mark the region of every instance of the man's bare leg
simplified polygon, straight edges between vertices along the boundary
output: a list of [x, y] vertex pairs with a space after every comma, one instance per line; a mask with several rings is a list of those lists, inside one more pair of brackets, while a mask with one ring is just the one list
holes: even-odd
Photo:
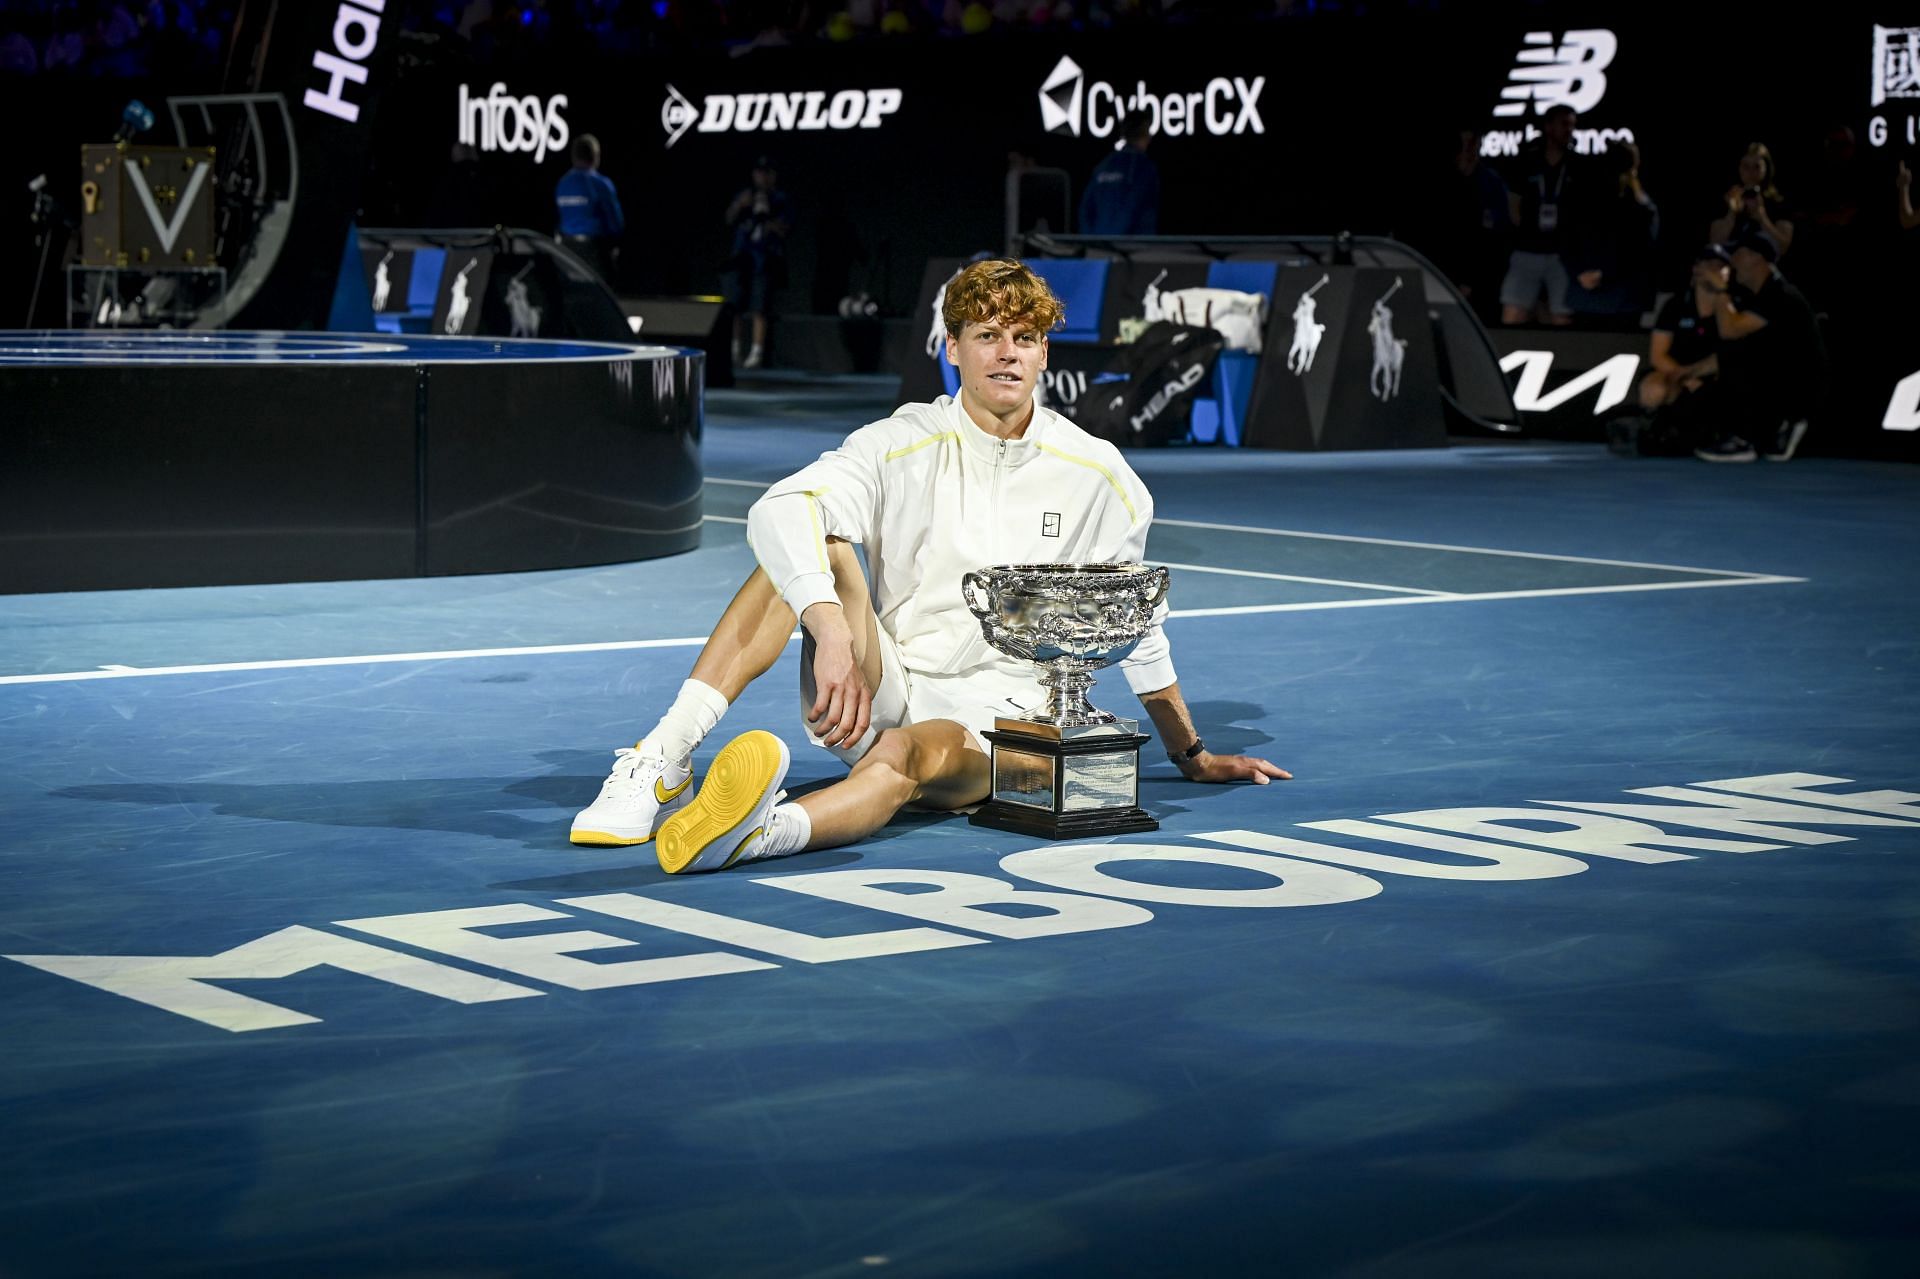
[[[657, 852], [661, 866], [670, 873], [723, 869], [733, 863], [853, 842], [878, 829], [908, 803], [946, 810], [983, 800], [989, 789], [989, 762], [960, 723], [938, 720], [880, 732], [847, 778], [783, 807], [778, 786], [789, 762], [787, 748], [774, 734], [755, 730], [734, 739], [716, 757], [694, 802], [661, 827]], [[761, 573], [739, 592], [695, 665], [694, 679], [725, 681], [714, 685], [732, 697], [772, 664], [787, 641], [793, 613], [781, 603]], [[852, 546], [831, 541], [827, 550], [861, 676], [877, 689], [883, 676], [877, 624]], [[774, 626], [765, 616], [777, 606], [782, 625]]]
[[950, 810], [985, 800], [990, 790], [990, 758], [976, 748], [964, 727], [952, 720], [930, 720], [919, 724], [883, 731], [845, 780], [805, 795], [797, 801], [812, 822], [812, 833], [806, 845], [809, 851], [854, 842], [878, 830], [909, 803], [936, 810]]
[[[763, 570], [756, 568], [724, 611], [694, 665], [693, 671], [661, 718], [634, 749], [616, 752], [616, 763], [596, 800], [576, 815], [569, 836], [574, 844], [619, 847], [648, 841], [675, 812], [688, 808], [694, 797], [687, 759], [749, 684], [774, 665], [788, 645], [796, 619]], [[829, 561], [835, 576], [840, 609], [848, 621], [853, 656], [870, 687], [878, 687], [881, 672], [878, 630], [857, 556], [849, 544], [829, 538]]]
[[[723, 613], [697, 659], [690, 676], [718, 690], [731, 704], [754, 679], [769, 670], [783, 652], [797, 623], [792, 609], [784, 602], [763, 569], [756, 567]], [[828, 538], [828, 556], [835, 580], [835, 589], [853, 633], [855, 653], [872, 687], [878, 687], [881, 668], [877, 641], [877, 621], [872, 608], [866, 582], [852, 545], [838, 538]]]

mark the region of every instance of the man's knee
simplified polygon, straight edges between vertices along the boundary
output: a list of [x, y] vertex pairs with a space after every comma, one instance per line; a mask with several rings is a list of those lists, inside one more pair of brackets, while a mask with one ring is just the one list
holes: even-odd
[[1639, 402], [1643, 408], [1650, 410], [1664, 406], [1672, 397], [1676, 384], [1662, 372], [1655, 370], [1647, 375], [1642, 381], [1639, 388]]
[[990, 788], [989, 758], [973, 747], [967, 730], [955, 720], [932, 720], [882, 733], [862, 763], [889, 770], [900, 780], [908, 802], [925, 808], [950, 809], [980, 802]]

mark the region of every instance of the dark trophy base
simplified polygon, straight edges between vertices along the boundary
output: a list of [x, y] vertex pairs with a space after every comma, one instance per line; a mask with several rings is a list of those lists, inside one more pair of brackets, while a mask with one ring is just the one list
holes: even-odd
[[970, 819], [973, 824], [1053, 840], [1158, 830], [1160, 824], [1138, 804], [1139, 748], [1150, 738], [1136, 732], [1136, 721], [1121, 719], [1107, 724], [1062, 728], [1021, 720], [999, 719], [995, 730], [984, 734], [993, 747], [991, 797]]

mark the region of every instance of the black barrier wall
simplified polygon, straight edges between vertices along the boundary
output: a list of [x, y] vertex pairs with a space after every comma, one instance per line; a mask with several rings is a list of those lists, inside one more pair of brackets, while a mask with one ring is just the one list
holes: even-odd
[[[558, 568], [651, 558], [690, 550], [699, 544], [703, 407], [698, 352], [526, 342], [450, 352], [428, 340], [373, 343], [373, 351], [332, 359], [272, 358], [282, 335], [226, 334], [231, 357], [216, 361], [182, 340], [173, 359], [126, 363], [107, 341], [87, 343], [88, 335], [27, 334], [0, 364], [0, 593], [405, 577]], [[364, 348], [360, 339], [313, 339]]]

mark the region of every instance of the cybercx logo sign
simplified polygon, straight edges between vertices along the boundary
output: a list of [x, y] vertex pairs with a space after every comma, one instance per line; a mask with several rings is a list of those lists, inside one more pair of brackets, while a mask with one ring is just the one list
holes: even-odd
[[875, 129], [900, 109], [905, 96], [899, 88], [849, 89], [836, 92], [810, 91], [706, 95], [700, 107], [669, 83], [660, 118], [670, 148], [691, 129], [701, 133], [809, 131]]
[[1089, 80], [1086, 73], [1071, 57], [1063, 56], [1043, 83], [1038, 94], [1043, 126], [1051, 133], [1104, 138], [1112, 135], [1130, 111], [1147, 111], [1154, 134], [1165, 137], [1193, 136], [1203, 133], [1220, 136], [1265, 132], [1258, 105], [1266, 78], [1214, 77], [1200, 90], [1157, 93], [1138, 80], [1130, 94], [1104, 80]]
[[1618, 52], [1619, 41], [1613, 31], [1602, 29], [1567, 30], [1558, 43], [1551, 32], [1526, 32], [1507, 86], [1499, 94], [1503, 101], [1493, 109], [1496, 118], [1526, 115], [1530, 105], [1537, 114], [1557, 104], [1566, 104], [1582, 115], [1599, 105], [1607, 89], [1606, 71]]

